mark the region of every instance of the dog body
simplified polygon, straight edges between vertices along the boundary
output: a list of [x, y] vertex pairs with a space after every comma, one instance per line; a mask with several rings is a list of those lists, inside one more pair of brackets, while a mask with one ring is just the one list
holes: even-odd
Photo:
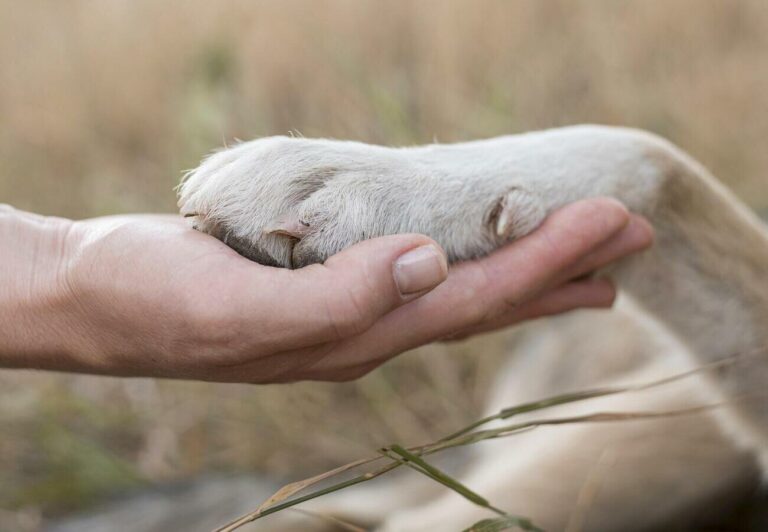
[[[560, 409], [559, 414], [599, 411], [671, 410], [696, 404], [728, 403], [717, 416], [705, 415], [655, 421], [545, 428], [484, 446], [465, 481], [499, 507], [528, 516], [549, 530], [642, 530], [675, 524], [692, 526], [711, 509], [728, 509], [729, 494], [747, 493], [758, 475], [752, 459], [768, 447], [768, 405], [763, 390], [768, 382], [765, 348], [768, 338], [768, 233], [752, 213], [695, 161], [661, 138], [633, 130], [595, 126], [581, 126], [460, 144], [393, 149], [356, 143], [276, 137], [245, 143], [213, 155], [187, 177], [180, 188], [180, 212], [191, 217], [196, 227], [221, 239], [248, 257], [270, 266], [297, 267], [319, 261], [362, 239], [400, 232], [424, 232], [442, 245], [452, 261], [476, 258], [535, 229], [550, 212], [567, 203], [592, 196], [613, 196], [651, 220], [658, 236], [653, 249], [613, 266], [609, 272], [626, 295], [621, 315], [583, 318], [578, 326], [558, 318], [531, 335], [501, 375], [488, 407], [492, 409], [595, 385], [642, 382], [742, 353], [744, 360], [668, 388], [610, 397]], [[395, 515], [386, 503], [367, 515], [388, 530], [451, 530], [489, 516], [451, 493]], [[623, 332], [610, 349], [583, 342], [586, 337], [596, 342], [614, 328]], [[337, 498], [333, 505], [361, 508]], [[582, 370], [570, 371], [577, 357]]]
[[[751, 515], [748, 507], [760, 485], [760, 469], [753, 453], [737, 444], [721, 426], [714, 412], [657, 419], [573, 424], [546, 427], [472, 447], [474, 457], [461, 480], [500, 508], [531, 518], [536, 525], [548, 531], [578, 530], [597, 531], [694, 530], [717, 527], [731, 528], [759, 517]], [[528, 325], [518, 337], [489, 397], [488, 414], [509, 406], [573, 391], [651, 382], [694, 368], [685, 346], [656, 322], [646, 318], [626, 296], [613, 312], [585, 311]], [[701, 374], [651, 389], [595, 399], [518, 417], [514, 421], [583, 415], [598, 412], [665, 412], [713, 403], [712, 383]], [[489, 516], [487, 512], [445, 489], [430, 502], [399, 511], [391, 517], [379, 516], [386, 531], [461, 530]], [[342, 499], [318, 503], [318, 511], [344, 512], [351, 518], [358, 517]], [[366, 515], [368, 522], [378, 521]]]

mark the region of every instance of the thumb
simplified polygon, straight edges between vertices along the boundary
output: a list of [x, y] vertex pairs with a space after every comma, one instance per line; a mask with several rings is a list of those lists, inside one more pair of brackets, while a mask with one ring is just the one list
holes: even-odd
[[445, 253], [434, 241], [423, 235], [413, 234], [403, 234], [381, 237], [361, 242], [331, 257], [324, 264], [292, 271], [296, 275], [304, 278], [293, 286], [306, 286], [308, 290], [304, 294], [302, 306], [309, 312], [324, 310], [324, 319], [317, 324], [322, 330], [316, 332], [327, 341], [350, 337], [368, 329], [381, 317], [394, 309], [427, 293], [447, 279], [448, 269]]

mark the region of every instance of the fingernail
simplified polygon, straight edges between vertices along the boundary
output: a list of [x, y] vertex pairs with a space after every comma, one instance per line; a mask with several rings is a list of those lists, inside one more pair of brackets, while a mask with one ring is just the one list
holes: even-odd
[[398, 258], [395, 262], [393, 267], [394, 279], [401, 294], [405, 296], [425, 291], [434, 288], [446, 279], [448, 269], [445, 255], [434, 245], [428, 244], [409, 251]]

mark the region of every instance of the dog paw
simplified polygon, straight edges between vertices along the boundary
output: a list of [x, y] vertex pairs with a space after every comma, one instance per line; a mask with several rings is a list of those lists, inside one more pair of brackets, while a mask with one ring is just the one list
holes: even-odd
[[218, 238], [244, 256], [262, 264], [292, 268], [320, 262], [347, 247], [365, 239], [396, 233], [423, 233], [436, 240], [446, 251], [451, 261], [465, 260], [486, 254], [502, 244], [525, 235], [537, 227], [547, 214], [537, 195], [507, 179], [490, 179], [472, 172], [472, 164], [460, 164], [436, 150], [425, 148], [394, 149], [351, 142], [272, 137], [244, 143], [214, 154], [186, 176], [179, 189], [179, 204], [182, 215], [190, 218], [194, 227]]

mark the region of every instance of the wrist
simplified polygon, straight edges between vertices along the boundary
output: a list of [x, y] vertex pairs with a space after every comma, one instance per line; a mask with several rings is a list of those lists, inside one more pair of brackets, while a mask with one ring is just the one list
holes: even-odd
[[73, 326], [71, 309], [72, 299], [67, 285], [68, 265], [70, 261], [71, 240], [69, 236], [73, 222], [62, 218], [40, 216], [0, 205], [0, 255], [3, 259], [0, 263], [0, 365], [8, 367], [70, 370], [72, 355], [67, 338], [72, 332]]

